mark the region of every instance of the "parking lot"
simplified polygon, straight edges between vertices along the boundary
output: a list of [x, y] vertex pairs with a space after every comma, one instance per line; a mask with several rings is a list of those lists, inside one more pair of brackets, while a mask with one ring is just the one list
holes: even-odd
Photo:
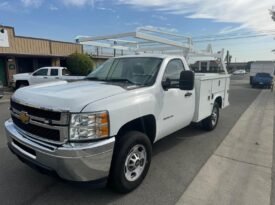
[[233, 76], [231, 81], [230, 96], [230, 106], [223, 110], [221, 113], [219, 124], [215, 130], [211, 132], [206, 132], [197, 125], [192, 125], [175, 133], [168, 137], [156, 143], [153, 147], [153, 157], [150, 169], [148, 175], [140, 187], [129, 194], [125, 195], [116, 194], [107, 188], [103, 187], [96, 187], [89, 183], [82, 184], [65, 182], [61, 180], [38, 173], [22, 163], [9, 151], [6, 145], [5, 135], [3, 125], [4, 121], [9, 118], [8, 103], [0, 103], [0, 169], [0, 186], [1, 184], [0, 194], [1, 204], [166, 204], [175, 204], [204, 164], [220, 144], [235, 124], [242, 114], [260, 93], [261, 89], [251, 89], [248, 83], [248, 77], [238, 76]]

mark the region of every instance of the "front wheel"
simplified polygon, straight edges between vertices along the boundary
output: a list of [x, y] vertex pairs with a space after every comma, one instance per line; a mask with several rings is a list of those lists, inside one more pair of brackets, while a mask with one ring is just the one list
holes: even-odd
[[203, 128], [209, 131], [213, 130], [217, 126], [219, 118], [219, 106], [217, 102], [215, 102], [213, 107], [211, 115], [202, 121]]
[[147, 173], [150, 165], [151, 160], [152, 148], [151, 143], [148, 137], [144, 134], [140, 132], [136, 131], [131, 131], [119, 137], [118, 138], [115, 147], [113, 159], [111, 169], [109, 180], [109, 185], [116, 191], [123, 193], [127, 193], [133, 190], [141, 184]]

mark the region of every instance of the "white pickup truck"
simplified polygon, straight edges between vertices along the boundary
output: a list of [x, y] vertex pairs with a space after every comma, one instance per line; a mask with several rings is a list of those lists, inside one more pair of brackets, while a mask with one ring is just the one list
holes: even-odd
[[84, 78], [84, 76], [70, 76], [70, 72], [68, 71], [66, 67], [43, 67], [38, 69], [34, 72], [32, 73], [25, 73], [17, 74], [13, 75], [13, 81], [12, 86], [16, 89], [30, 85], [55, 81], [65, 80], [69, 81], [80, 80]]
[[152, 145], [162, 138], [174, 132], [187, 126], [192, 122], [200, 122], [206, 130], [213, 130], [217, 125], [219, 118], [219, 110], [229, 105], [228, 98], [230, 77], [226, 74], [193, 74], [184, 58], [179, 56], [157, 55], [136, 55], [113, 58], [109, 59], [90, 74], [85, 80], [71, 83], [63, 81], [31, 86], [19, 89], [13, 95], [11, 101], [11, 119], [5, 122], [9, 149], [23, 161], [40, 169], [55, 173], [64, 179], [74, 181], [96, 181], [100, 179], [108, 179], [109, 185], [117, 191], [125, 193], [135, 189], [143, 180], [146, 175], [150, 165], [152, 153]]

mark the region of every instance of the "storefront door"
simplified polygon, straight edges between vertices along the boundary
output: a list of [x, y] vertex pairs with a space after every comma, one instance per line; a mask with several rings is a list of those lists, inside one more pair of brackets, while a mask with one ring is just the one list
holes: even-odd
[[1, 58], [0, 60], [0, 80], [5, 86], [6, 84], [6, 74], [5, 69], [4, 62]]

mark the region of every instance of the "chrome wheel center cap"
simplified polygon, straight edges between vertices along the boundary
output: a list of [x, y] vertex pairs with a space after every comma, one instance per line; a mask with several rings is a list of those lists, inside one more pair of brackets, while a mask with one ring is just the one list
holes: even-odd
[[139, 144], [139, 145], [134, 146], [129, 153], [126, 159], [125, 164], [124, 170], [125, 178], [129, 181], [134, 181], [138, 179], [142, 174], [144, 170], [145, 166], [145, 163], [147, 158], [147, 154], [146, 150], [144, 146]]

